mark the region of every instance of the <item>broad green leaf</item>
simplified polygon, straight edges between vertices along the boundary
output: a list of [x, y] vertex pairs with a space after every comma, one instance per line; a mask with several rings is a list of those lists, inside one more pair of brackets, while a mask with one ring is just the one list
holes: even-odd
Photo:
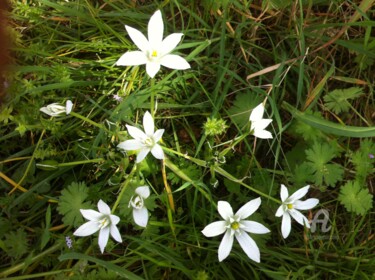
[[348, 181], [345, 185], [341, 187], [340, 193], [338, 198], [341, 204], [344, 205], [347, 211], [355, 213], [359, 215], [364, 215], [373, 207], [372, 202], [373, 196], [369, 192], [368, 188], [363, 188], [356, 182]]

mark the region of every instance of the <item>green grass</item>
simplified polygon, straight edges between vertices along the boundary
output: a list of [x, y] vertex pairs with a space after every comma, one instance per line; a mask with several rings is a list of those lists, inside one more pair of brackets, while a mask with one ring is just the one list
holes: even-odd
[[[374, 184], [374, 78], [375, 40], [374, 1], [276, 1], [203, 0], [199, 1], [13, 0], [7, 30], [12, 43], [12, 64], [3, 75], [9, 86], [0, 113], [0, 206], [0, 278], [13, 279], [282, 279], [373, 279], [375, 275], [375, 225], [373, 204]], [[162, 12], [166, 35], [181, 32], [185, 35], [173, 53], [188, 59], [190, 70], [171, 70], [163, 67], [153, 80], [148, 77], [144, 65], [131, 67], [114, 66], [125, 51], [137, 50], [124, 27], [125, 23], [146, 34], [149, 17], [159, 8]], [[221, 219], [217, 211], [217, 201], [229, 201], [235, 211], [247, 202], [260, 196], [262, 205], [249, 219], [262, 223], [271, 230], [271, 234], [251, 234], [261, 251], [261, 263], [250, 260], [236, 241], [230, 255], [223, 262], [218, 262], [218, 249], [222, 236], [207, 238], [201, 232], [206, 225]], [[330, 230], [312, 232], [293, 222], [290, 236], [284, 240], [281, 234], [281, 220], [275, 216], [280, 196], [280, 183], [288, 186], [290, 193], [306, 185], [312, 185], [306, 198], [318, 198], [321, 202], [314, 209], [302, 212], [311, 220], [320, 209], [328, 209]], [[129, 138], [125, 124], [141, 127], [144, 113], [156, 106], [155, 126], [165, 129], [161, 143], [167, 158], [164, 162], [149, 156], [131, 173], [135, 164], [135, 155], [115, 148], [121, 142]], [[72, 233], [85, 221], [78, 210], [83, 204], [95, 210], [99, 199], [105, 201], [121, 219], [118, 225], [123, 241], [120, 245], [110, 238], [104, 254], [99, 251], [97, 234], [79, 238]], [[151, 214], [145, 230], [134, 223], [128, 204], [135, 187], [148, 184], [152, 194], [146, 205]], [[249, 135], [249, 116], [253, 107], [266, 100], [266, 117], [274, 120], [268, 128], [274, 139], [264, 140]], [[57, 102], [63, 104], [69, 99], [74, 102], [73, 115], [51, 118], [39, 111], [41, 107]], [[207, 135], [203, 127], [209, 118], [225, 121], [225, 133]], [[72, 238], [73, 248], [68, 248], [65, 238]], [[64, 198], [71, 208], [61, 207]], [[70, 187], [72, 196], [65, 195]], [[117, 102], [115, 94], [123, 99]]]

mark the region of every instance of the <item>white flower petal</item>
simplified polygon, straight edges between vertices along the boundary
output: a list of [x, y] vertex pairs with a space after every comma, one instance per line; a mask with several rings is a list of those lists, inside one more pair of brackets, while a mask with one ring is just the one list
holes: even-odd
[[159, 129], [154, 133], [153, 138], [156, 144], [160, 139], [161, 139], [163, 134], [165, 130], [163, 129]]
[[129, 151], [139, 150], [140, 149], [144, 147], [142, 143], [138, 140], [132, 139], [131, 140], [127, 140], [123, 142], [119, 143], [117, 147], [124, 150]]
[[116, 61], [116, 65], [121, 66], [131, 66], [142, 65], [147, 63], [147, 57], [144, 52], [138, 51], [129, 51], [124, 54]]
[[88, 209], [80, 209], [80, 211], [84, 218], [91, 221], [98, 221], [102, 219], [103, 215], [103, 214], [98, 212], [94, 210]]
[[120, 218], [118, 216], [114, 215], [109, 215], [111, 222], [111, 224], [116, 225], [120, 222]]
[[240, 235], [237, 231], [235, 234], [235, 235], [241, 247], [250, 259], [254, 260], [254, 261], [259, 263], [260, 261], [260, 252], [258, 247], [255, 242], [247, 233], [243, 232]]
[[160, 159], [164, 159], [164, 153], [160, 145], [156, 144], [155, 144], [151, 150], [152, 155], [156, 158], [162, 160]]
[[301, 198], [306, 195], [310, 186], [308, 185], [298, 190], [291, 195], [288, 200], [289, 203], [292, 203], [297, 200]]
[[100, 199], [97, 205], [99, 212], [106, 215], [110, 215], [111, 213], [110, 207], [103, 201]]
[[122, 241], [122, 239], [119, 231], [117, 227], [115, 226], [117, 225], [111, 224], [110, 227], [110, 233], [113, 238], [118, 242], [121, 243]]
[[294, 209], [291, 209], [288, 211], [293, 218], [300, 224], [307, 227], [308, 228], [310, 228], [310, 225], [307, 218], [300, 212], [299, 211]]
[[98, 231], [99, 230], [99, 226], [98, 222], [92, 221], [90, 221], [80, 226], [73, 234], [73, 235], [78, 236], [88, 236]]
[[230, 232], [230, 230], [227, 230], [220, 244], [218, 251], [218, 258], [220, 262], [226, 258], [229, 255], [233, 245], [234, 234], [233, 236]]
[[236, 212], [235, 216], [238, 216], [241, 220], [244, 219], [245, 219], [255, 212], [259, 207], [261, 203], [261, 198], [259, 197], [257, 198], [252, 200], [248, 202], [244, 205]]
[[280, 205], [276, 212], [275, 216], [277, 217], [281, 217], [284, 213], [285, 212], [284, 209], [284, 205]]
[[145, 36], [139, 31], [136, 29], [129, 26], [125, 25], [125, 27], [130, 37], [135, 44], [142, 52], [147, 53], [147, 52], [150, 48], [150, 46], [149, 42]]
[[103, 255], [104, 251], [104, 250], [108, 242], [110, 231], [109, 227], [105, 227], [101, 229], [99, 233], [98, 244]]
[[155, 76], [160, 69], [160, 63], [156, 62], [152, 62], [148, 61], [146, 65], [146, 71], [148, 75], [152, 78]]
[[272, 121], [272, 119], [263, 119], [259, 120], [252, 122], [252, 127], [256, 130], [264, 130]]
[[142, 148], [137, 155], [136, 162], [139, 163], [144, 160], [144, 159], [150, 151], [150, 148]]
[[128, 132], [133, 138], [137, 140], [141, 140], [141, 141], [147, 138], [146, 134], [143, 131], [136, 127], [128, 125], [126, 125]]
[[261, 103], [253, 109], [250, 115], [249, 120], [252, 122], [261, 120], [263, 117], [264, 111], [264, 107], [263, 103]]
[[281, 184], [281, 188], [280, 193], [281, 201], [284, 202], [288, 197], [288, 190], [285, 185]]
[[146, 227], [147, 226], [148, 218], [148, 212], [147, 208], [144, 207], [139, 209], [133, 208], [133, 214], [134, 222], [138, 225], [142, 227]]
[[291, 229], [291, 218], [288, 212], [285, 212], [283, 215], [282, 219], [282, 223], [281, 227], [282, 235], [284, 239], [288, 237], [290, 233]]
[[148, 186], [141, 186], [137, 188], [136, 187], [135, 193], [136, 193], [140, 196], [145, 199], [149, 197], [150, 193], [150, 190]]
[[159, 60], [160, 64], [168, 68], [173, 69], [182, 70], [189, 69], [190, 67], [190, 65], [185, 59], [178, 55], [170, 54], [168, 54], [164, 56]]
[[225, 232], [227, 228], [226, 227], [226, 222], [224, 221], [217, 221], [207, 225], [202, 231], [202, 235], [203, 234], [207, 237], [213, 237], [221, 234]]
[[248, 232], [258, 234], [263, 234], [268, 233], [271, 231], [263, 225], [257, 222], [251, 221], [242, 221], [239, 223], [243, 225], [246, 226], [242, 229]]
[[218, 211], [221, 216], [225, 221], [229, 220], [229, 218], [233, 217], [233, 211], [231, 206], [228, 202], [224, 201], [218, 201]]
[[154, 121], [151, 115], [147, 110], [143, 117], [143, 127], [146, 135], [150, 137], [151, 136], [153, 136], [154, 132]]
[[319, 202], [319, 200], [314, 198], [311, 198], [304, 201], [298, 200], [294, 202], [294, 208], [300, 210], [308, 210], [314, 208]]
[[271, 133], [271, 132], [264, 130], [255, 129], [253, 132], [253, 135], [258, 138], [265, 139], [272, 139], [273, 137]]
[[66, 105], [66, 115], [69, 115], [71, 113], [73, 106], [73, 104], [71, 100], [67, 100]]
[[148, 36], [149, 42], [152, 47], [152, 48], [156, 48], [158, 49], [161, 45], [163, 37], [164, 24], [163, 23], [162, 16], [160, 10], [157, 10], [152, 16], [149, 21], [148, 26]]
[[160, 50], [161, 56], [163, 56], [170, 53], [178, 44], [180, 42], [183, 35], [182, 33], [173, 33], [166, 37], [162, 42]]

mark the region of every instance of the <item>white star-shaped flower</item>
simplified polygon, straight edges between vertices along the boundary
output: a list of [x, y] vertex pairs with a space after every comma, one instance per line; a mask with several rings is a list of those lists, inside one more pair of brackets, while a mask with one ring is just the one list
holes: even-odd
[[133, 217], [136, 224], [142, 227], [146, 227], [148, 222], [148, 211], [144, 204], [144, 200], [148, 198], [150, 194], [150, 191], [148, 186], [139, 186], [135, 191], [136, 194], [132, 196], [131, 201], [130, 199], [128, 207], [133, 207]]
[[119, 223], [120, 219], [117, 215], [112, 215], [109, 207], [106, 203], [101, 200], [97, 204], [99, 212], [89, 209], [79, 209], [84, 218], [90, 221], [82, 225], [73, 233], [73, 235], [80, 236], [87, 236], [93, 234], [99, 230], [99, 235], [98, 242], [101, 252], [103, 253], [108, 240], [110, 234], [117, 242], [121, 243], [122, 239], [118, 229], [116, 226]]
[[53, 103], [48, 105], [45, 107], [40, 108], [40, 111], [50, 116], [55, 117], [65, 113], [67, 115], [69, 115], [72, 109], [73, 105], [72, 101], [68, 100], [67, 99], [66, 106], [63, 106], [57, 103]]
[[133, 41], [140, 51], [129, 51], [122, 55], [116, 63], [116, 65], [123, 66], [132, 66], [146, 64], [146, 72], [152, 79], [160, 69], [161, 65], [173, 69], [184, 70], [190, 68], [189, 63], [183, 58], [177, 55], [170, 54], [180, 41], [183, 35], [182, 33], [174, 33], [168, 36], [163, 41], [163, 34], [164, 26], [161, 13], [158, 9], [150, 19], [148, 25], [148, 39], [138, 30], [129, 26], [125, 25], [125, 27], [130, 37]]
[[145, 132], [142, 131], [134, 126], [126, 125], [128, 132], [134, 139], [124, 141], [120, 143], [117, 147], [124, 150], [128, 151], [139, 150], [136, 161], [138, 163], [142, 161], [147, 155], [151, 151], [154, 157], [158, 159], [164, 159], [164, 153], [160, 145], [156, 143], [161, 139], [165, 129], [159, 129], [154, 132], [154, 121], [150, 113], [147, 111], [143, 118], [143, 125]]
[[288, 195], [288, 191], [286, 187], [282, 183], [281, 188], [280, 195], [282, 202], [277, 211], [275, 216], [280, 217], [282, 216], [282, 222], [281, 229], [284, 240], [290, 234], [291, 228], [291, 217], [293, 217], [299, 224], [304, 225], [308, 228], [310, 228], [309, 220], [300, 212], [297, 210], [308, 210], [313, 208], [319, 203], [319, 199], [311, 198], [304, 201], [298, 200], [306, 195], [310, 186], [308, 185], [300, 189], [295, 192], [290, 196]]
[[260, 261], [260, 252], [258, 247], [254, 240], [245, 232], [248, 232], [258, 234], [264, 234], [270, 232], [265, 226], [257, 222], [245, 220], [248, 217], [258, 209], [261, 203], [261, 199], [257, 198], [248, 202], [244, 205], [234, 214], [231, 205], [225, 201], [218, 201], [218, 212], [225, 221], [217, 221], [210, 224], [205, 227], [202, 232], [207, 237], [212, 237], [225, 233], [218, 250], [218, 255], [219, 261], [224, 260], [229, 255], [233, 245], [234, 236], [236, 237], [241, 247], [245, 252], [249, 258], [259, 263]]
[[262, 103], [255, 107], [252, 111], [249, 119], [251, 123], [251, 128], [250, 130], [252, 134], [256, 137], [264, 139], [269, 139], [273, 138], [271, 133], [265, 129], [272, 121], [272, 119], [263, 119], [264, 109], [265, 109], [263, 103]]

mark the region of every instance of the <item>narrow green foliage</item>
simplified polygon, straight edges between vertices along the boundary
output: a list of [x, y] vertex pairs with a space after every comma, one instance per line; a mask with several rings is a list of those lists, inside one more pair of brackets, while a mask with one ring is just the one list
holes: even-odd
[[341, 187], [339, 196], [338, 198], [341, 204], [344, 205], [348, 212], [351, 212], [360, 215], [365, 215], [373, 206], [373, 195], [370, 194], [367, 188], [362, 188], [358, 182], [354, 181], [348, 181], [345, 185]]
[[232, 106], [229, 108], [228, 113], [230, 115], [231, 119], [235, 124], [237, 126], [242, 129], [245, 126], [249, 123], [249, 117], [252, 109], [256, 107], [262, 100], [259, 95], [253, 92], [248, 91], [248, 92], [241, 93], [237, 94]]
[[81, 213], [80, 214], [80, 209], [89, 209], [93, 208], [93, 204], [91, 202], [85, 201], [88, 196], [89, 189], [84, 182], [79, 183], [73, 182], [66, 188], [62, 192], [59, 201], [57, 209], [60, 214], [64, 216], [62, 219], [64, 224], [67, 225], [76, 227], [83, 223], [84, 220]]
[[350, 108], [351, 104], [351, 100], [357, 98], [363, 94], [363, 92], [362, 88], [354, 87], [350, 87], [352, 88], [342, 89], [337, 89], [331, 92], [324, 96], [324, 101], [327, 108], [327, 109], [332, 111], [337, 114], [344, 112], [348, 112]]
[[337, 182], [342, 180], [344, 171], [343, 167], [338, 164], [334, 163], [330, 163], [332, 159], [338, 156], [339, 154], [338, 150], [335, 145], [315, 142], [312, 147], [312, 148], [305, 151], [308, 162], [307, 163], [310, 168], [313, 175], [312, 180], [314, 183], [320, 186], [326, 185], [334, 187]]

